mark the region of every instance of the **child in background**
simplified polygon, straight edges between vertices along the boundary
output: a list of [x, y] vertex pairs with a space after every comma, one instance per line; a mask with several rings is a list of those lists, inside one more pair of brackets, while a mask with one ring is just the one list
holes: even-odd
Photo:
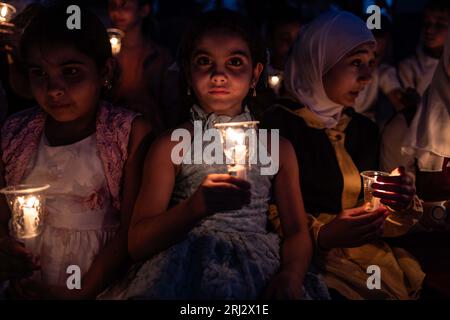
[[270, 53], [270, 59], [265, 72], [267, 79], [268, 85], [278, 97], [282, 93], [283, 87], [283, 73], [286, 61], [290, 52], [291, 48], [297, 37], [301, 26], [301, 13], [294, 8], [286, 7], [286, 8], [277, 10], [271, 14], [271, 17], [267, 26], [267, 34]]
[[450, 5], [448, 1], [444, 0], [430, 0], [425, 9], [423, 14], [422, 27], [420, 38], [420, 42], [417, 47], [415, 54], [400, 62], [398, 67], [399, 77], [402, 84], [403, 88], [414, 88], [421, 97], [430, 83], [444, 48], [445, 41], [447, 36], [450, 19]]
[[109, 0], [109, 15], [115, 27], [123, 31], [125, 35], [122, 41], [121, 52], [116, 56], [119, 66], [119, 79], [113, 97], [116, 104], [126, 106], [132, 110], [142, 113], [147, 120], [151, 122], [154, 128], [159, 130], [165, 128], [165, 111], [161, 109], [162, 101], [161, 93], [165, 73], [172, 61], [169, 51], [156, 43], [152, 36], [152, 0]]
[[[396, 69], [385, 61], [387, 53], [390, 47], [392, 23], [390, 17], [382, 13], [381, 18], [381, 29], [374, 29], [372, 31], [377, 43], [373, 68], [372, 79], [359, 94], [353, 106], [355, 111], [362, 114], [382, 127], [386, 120], [392, 116], [392, 112], [402, 108], [401, 99], [403, 95], [403, 91], [397, 76]], [[388, 99], [383, 99], [385, 97]]]
[[[12, 282], [12, 295], [19, 298], [82, 299], [93, 298], [123, 271], [128, 262], [127, 243], [127, 233], [130, 218], [140, 182], [141, 168], [145, 153], [144, 140], [150, 130], [149, 125], [136, 113], [116, 107], [100, 99], [110, 86], [113, 70], [111, 49], [106, 31], [99, 19], [86, 10], [82, 10], [80, 30], [68, 30], [66, 26], [66, 6], [56, 6], [40, 10], [22, 35], [20, 50], [27, 67], [27, 73], [33, 95], [39, 106], [21, 112], [8, 119], [2, 129], [2, 140], [1, 185], [34, 184], [51, 184], [47, 196], [45, 225], [42, 234], [27, 243], [29, 253], [25, 255], [19, 245], [7, 235], [7, 225], [10, 215], [5, 199], [1, 198], [0, 219], [1, 223], [2, 253], [9, 252], [10, 256], [27, 256], [30, 261], [23, 260], [24, 265], [35, 267], [31, 260], [31, 252], [40, 258], [41, 279], [23, 279]], [[82, 275], [81, 290], [68, 290], [66, 283], [67, 277], [66, 268], [71, 265], [79, 265]]]
[[[311, 252], [311, 247], [298, 179], [297, 162], [291, 145], [283, 138], [279, 144], [280, 168], [276, 175], [260, 175], [261, 164], [252, 165], [246, 180], [228, 175], [226, 164], [174, 164], [170, 156], [177, 142], [171, 140], [171, 134], [165, 134], [154, 143], [147, 157], [142, 187], [138, 197], [129, 232], [129, 251], [136, 261], [147, 261], [130, 273], [128, 279], [105, 292], [102, 298], [197, 299], [255, 299], [259, 297], [296, 299], [305, 298], [328, 298], [328, 293], [317, 277], [307, 274]], [[265, 56], [258, 39], [258, 34], [244, 17], [230, 11], [213, 11], [197, 19], [186, 35], [181, 46], [179, 64], [185, 85], [185, 92], [190, 94], [190, 120], [181, 126], [193, 134], [193, 121], [201, 121], [204, 129], [212, 128], [215, 123], [249, 121], [254, 119], [246, 103], [254, 91], [262, 71]], [[282, 244], [277, 234], [267, 231], [268, 202], [272, 191], [280, 210], [284, 239]], [[191, 157], [190, 153], [183, 153], [182, 157]], [[265, 145], [270, 155], [271, 145]]]
[[448, 249], [448, 243], [450, 243], [450, 90], [450, 32], [447, 37], [444, 50], [429, 87], [428, 87], [406, 134], [406, 138], [402, 143], [402, 151], [414, 159], [417, 194], [423, 202], [424, 213], [420, 222], [415, 227], [417, 232], [408, 234], [394, 241], [393, 245], [407, 249], [418, 259], [427, 275], [425, 279], [423, 293], [424, 299], [450, 299], [450, 253]]
[[448, 31], [450, 19], [450, 2], [446, 0], [431, 0], [427, 5], [424, 12], [422, 29], [420, 41], [415, 54], [399, 63], [398, 70], [399, 78], [404, 90], [408, 90], [410, 92], [403, 101], [404, 109], [394, 116], [387, 125], [383, 133], [380, 149], [380, 165], [383, 170], [389, 171], [398, 166], [413, 162], [415, 160], [406, 154], [401, 153], [402, 144], [409, 126], [415, 114], [420, 98], [424, 93], [430, 83], [443, 51], [444, 46]]
[[9, 108], [7, 114], [8, 116], [20, 111], [23, 111], [31, 105], [35, 105], [27, 77], [24, 70], [20, 56], [19, 47], [20, 36], [34, 15], [41, 9], [40, 5], [34, 3], [27, 6], [27, 7], [12, 19], [12, 27], [7, 29], [8, 33], [1, 34], [1, 25], [0, 29], [0, 78], [3, 82], [4, 87]]

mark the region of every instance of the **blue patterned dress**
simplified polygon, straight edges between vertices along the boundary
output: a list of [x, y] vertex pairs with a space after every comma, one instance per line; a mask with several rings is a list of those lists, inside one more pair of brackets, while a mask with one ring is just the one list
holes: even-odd
[[[268, 205], [271, 193], [271, 184], [273, 176], [261, 175], [259, 166], [254, 164], [247, 174], [247, 178], [251, 185], [251, 203], [241, 209], [214, 213], [201, 221], [188, 233], [185, 239], [141, 264], [135, 265], [129, 273], [126, 279], [104, 292], [99, 298], [106, 299], [254, 299], [259, 297], [280, 266], [280, 240], [278, 235], [267, 230], [268, 216]], [[187, 164], [183, 163], [177, 176], [170, 205], [175, 205], [190, 197], [209, 173], [227, 173], [227, 165]], [[207, 115], [195, 105], [192, 110], [192, 120], [201, 120], [205, 129], [210, 128], [215, 123], [254, 120], [246, 107], [245, 112], [233, 118], [213, 114]], [[313, 283], [313, 293], [309, 294], [307, 289], [305, 298], [328, 298], [327, 288], [317, 277], [308, 273], [306, 282]]]

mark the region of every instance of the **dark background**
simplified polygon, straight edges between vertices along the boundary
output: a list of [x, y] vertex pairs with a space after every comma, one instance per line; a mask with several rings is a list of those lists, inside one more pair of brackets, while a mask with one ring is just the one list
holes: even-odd
[[[374, 3], [382, 7], [386, 7], [393, 18], [392, 49], [391, 62], [395, 63], [414, 51], [418, 40], [422, 10], [428, 0], [339, 0], [335, 1], [323, 0], [216, 0], [153, 0], [153, 14], [155, 25], [155, 38], [162, 44], [166, 46], [175, 54], [182, 33], [191, 19], [204, 10], [223, 7], [231, 8], [241, 12], [260, 25], [262, 29], [264, 25], [279, 8], [287, 5], [297, 8], [300, 12], [301, 20], [307, 22], [315, 17], [332, 4], [362, 16], [367, 6]], [[74, 0], [70, 3], [88, 6], [102, 18], [106, 26], [110, 24], [107, 12], [108, 0]]]

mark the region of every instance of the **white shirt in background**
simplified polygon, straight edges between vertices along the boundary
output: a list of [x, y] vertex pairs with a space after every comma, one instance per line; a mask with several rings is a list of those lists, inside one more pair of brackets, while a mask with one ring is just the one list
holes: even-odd
[[396, 73], [396, 69], [392, 66], [387, 64], [380, 64], [376, 71], [372, 74], [372, 80], [364, 89], [358, 96], [353, 107], [354, 107], [355, 111], [365, 116], [375, 122], [376, 108], [376, 103], [378, 96], [379, 89], [387, 96], [391, 91], [402, 87], [399, 81]]

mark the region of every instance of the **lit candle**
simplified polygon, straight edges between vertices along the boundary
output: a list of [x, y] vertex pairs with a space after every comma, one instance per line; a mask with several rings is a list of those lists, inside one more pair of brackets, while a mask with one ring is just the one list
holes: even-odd
[[239, 144], [235, 146], [235, 162], [241, 164], [245, 164], [245, 158], [247, 149], [245, 145], [241, 144]]
[[118, 38], [114, 36], [110, 38], [110, 41], [112, 50], [112, 54], [115, 55], [116, 55], [120, 52], [121, 48], [121, 44]]
[[38, 218], [38, 213], [35, 208], [31, 208], [25, 207], [23, 208], [24, 218], [24, 231], [25, 235], [34, 235], [36, 232], [36, 218]]
[[42, 231], [44, 215], [45, 196], [44, 191], [51, 187], [48, 185], [18, 185], [6, 187], [0, 190], [5, 196], [9, 207], [11, 211], [10, 232], [13, 237], [17, 239], [22, 239], [33, 238], [39, 235]]
[[5, 6], [3, 6], [0, 11], [0, 21], [2, 22], [6, 21], [6, 17], [8, 12], [8, 8]]
[[124, 35], [124, 34], [121, 30], [114, 28], [108, 28], [107, 31], [109, 36], [112, 52], [113, 55], [115, 56], [120, 53], [121, 49], [121, 42]]
[[274, 75], [269, 77], [269, 83], [272, 88], [274, 88], [278, 86], [280, 82], [280, 77], [276, 75]]
[[9, 22], [13, 17], [16, 12], [16, 11], [15, 7], [9, 4], [0, 2], [0, 23], [3, 22]]
[[[377, 197], [373, 196], [374, 190], [372, 186], [373, 183], [383, 184], [377, 180], [378, 176], [388, 176], [389, 174], [385, 172], [379, 171], [365, 171], [360, 174], [363, 178], [364, 194], [365, 207], [365, 211], [370, 212], [377, 210], [381, 205], [381, 199]], [[383, 190], [376, 190], [379, 192], [383, 192]]]
[[255, 129], [258, 123], [257, 121], [247, 121], [243, 122], [232, 122], [215, 124], [215, 128], [220, 129], [224, 152], [227, 158], [228, 170], [229, 174], [247, 180], [247, 170], [250, 165], [250, 161], [249, 156], [251, 153], [253, 145], [249, 145], [252, 140], [252, 133]]
[[23, 214], [23, 237], [26, 238], [32, 237], [37, 235], [38, 228], [39, 222], [39, 214], [38, 209], [39, 205], [39, 201], [35, 196], [30, 196], [25, 201], [24, 197], [18, 197], [19, 206], [19, 210], [21, 210]]
[[228, 128], [226, 131], [226, 133], [227, 139], [236, 144], [243, 144], [244, 142], [245, 135], [243, 131], [243, 130], [236, 129], [232, 128]]
[[236, 165], [232, 167], [230, 171], [236, 176], [243, 179], [247, 179], [247, 172], [246, 167], [241, 164], [245, 164], [245, 159], [247, 150], [246, 146], [242, 144], [237, 144], [234, 148], [235, 161]]
[[245, 133], [241, 130], [233, 128], [228, 128], [226, 131], [227, 135], [227, 139], [231, 142], [232, 146], [230, 149], [232, 150], [231, 156], [233, 163], [229, 168], [229, 172], [233, 175], [243, 179], [247, 178], [245, 163], [246, 154], [247, 152], [247, 148], [245, 144], [244, 145], [245, 139]]
[[281, 94], [280, 93], [282, 82], [282, 74], [273, 74], [268, 77], [268, 83], [270, 87], [275, 93], [277, 95]]

